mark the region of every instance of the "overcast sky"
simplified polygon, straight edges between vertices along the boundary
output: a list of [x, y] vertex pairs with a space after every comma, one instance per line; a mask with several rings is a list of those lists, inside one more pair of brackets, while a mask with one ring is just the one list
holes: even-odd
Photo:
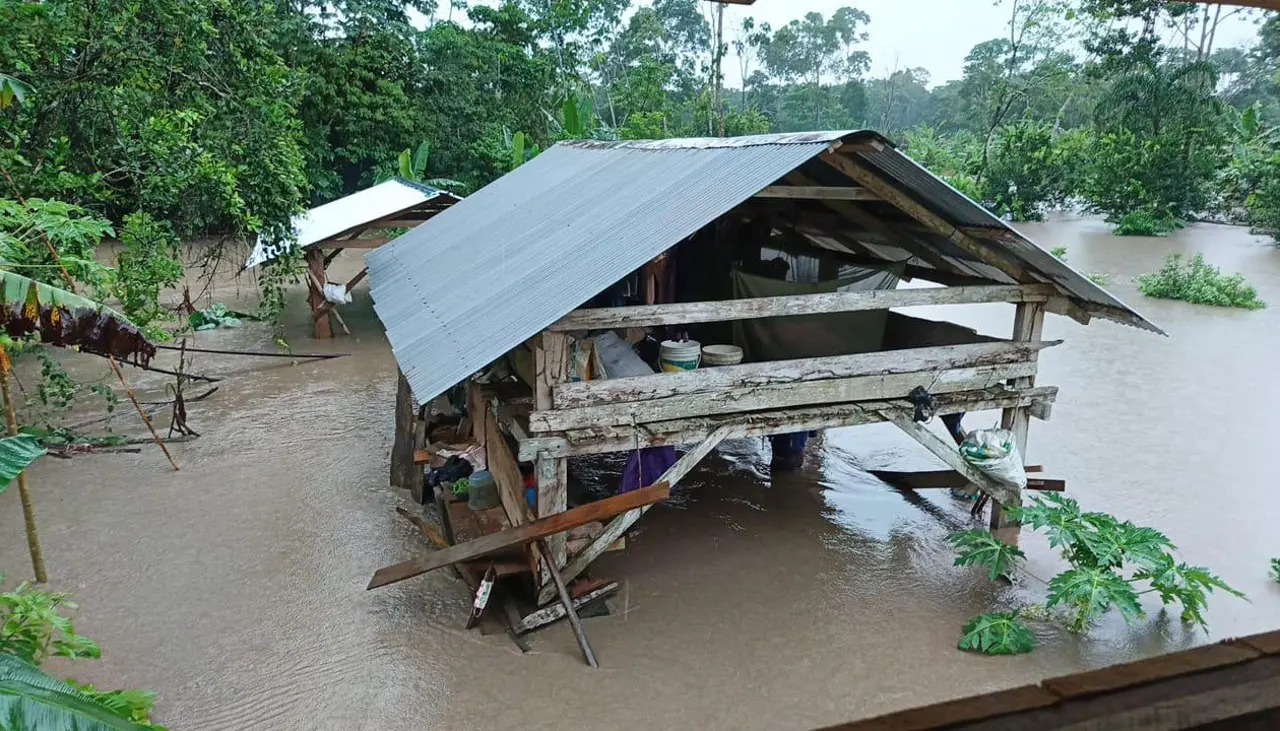
[[[975, 44], [1007, 33], [1008, 2], [998, 7], [990, 0], [760, 0], [752, 7], [729, 6], [726, 15], [726, 41], [734, 39], [733, 31], [748, 14], [759, 22], [770, 22], [775, 28], [814, 10], [828, 17], [841, 6], [853, 5], [870, 15], [869, 39], [864, 47], [872, 57], [871, 76], [884, 76], [895, 67], [924, 67], [931, 72], [931, 85], [961, 77], [964, 56]], [[1242, 14], [1224, 21], [1219, 28], [1215, 47], [1250, 45], [1257, 32], [1254, 21]], [[726, 85], [739, 85], [740, 73], [731, 52], [725, 67]], [[448, 0], [441, 0], [440, 16], [447, 14]]]

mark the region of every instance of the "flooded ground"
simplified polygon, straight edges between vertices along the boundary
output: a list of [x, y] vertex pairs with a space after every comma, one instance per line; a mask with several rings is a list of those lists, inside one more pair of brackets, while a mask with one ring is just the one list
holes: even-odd
[[[1271, 377], [1280, 358], [1280, 251], [1238, 229], [1199, 225], [1167, 239], [1113, 239], [1098, 221], [1063, 220], [1022, 227], [1045, 246], [1066, 246], [1077, 269], [1113, 274], [1112, 290], [1170, 332], [1169, 339], [1104, 322], [1086, 329], [1055, 316], [1044, 334], [1068, 342], [1045, 353], [1040, 383], [1063, 389], [1050, 423], [1033, 422], [1029, 454], [1086, 506], [1167, 531], [1188, 563], [1208, 565], [1251, 598], [1211, 600], [1208, 637], [1157, 614], [1130, 628], [1111, 620], [1084, 638], [1045, 628], [1035, 654], [1009, 660], [975, 657], [955, 651], [960, 625], [981, 610], [1043, 599], [1043, 582], [1060, 567], [1041, 539], [1024, 536], [1030, 566], [1014, 588], [997, 588], [978, 572], [953, 568], [942, 537], [968, 519], [963, 507], [936, 493], [908, 502], [862, 470], [934, 468], [929, 455], [889, 427], [834, 430], [812, 448], [805, 471], [772, 479], [757, 441], [728, 443], [684, 482], [679, 506], [659, 506], [640, 523], [627, 552], [602, 559], [599, 572], [625, 580], [611, 616], [585, 620], [604, 670], [584, 668], [567, 627], [557, 626], [532, 636], [533, 652], [521, 658], [508, 638], [461, 631], [469, 603], [463, 586], [443, 571], [370, 594], [363, 589], [373, 569], [422, 552], [413, 529], [393, 512], [403, 496], [386, 486], [395, 368], [363, 287], [344, 313], [356, 336], [318, 345], [306, 337], [300, 302], [291, 313], [297, 349], [350, 352], [352, 357], [308, 363], [201, 356], [193, 370], [230, 375], [216, 395], [190, 407], [190, 424], [204, 436], [174, 449], [183, 471], [173, 474], [158, 451], [43, 461], [30, 473], [53, 587], [73, 592], [82, 609], [78, 629], [101, 642], [104, 660], [75, 666], [75, 677], [102, 685], [156, 688], [160, 721], [175, 729], [380, 729], [603, 728], [806, 729], [1137, 658], [1222, 637], [1280, 628], [1280, 588], [1266, 579], [1268, 557], [1280, 555], [1280, 502], [1270, 464], [1280, 392]], [[1244, 271], [1274, 308], [1258, 312], [1231, 311], [1141, 298], [1129, 278], [1157, 268], [1168, 251], [1202, 252], [1229, 271]], [[16, 489], [0, 498], [0, 564], [14, 579], [29, 571]], [[1011, 329], [1011, 306], [948, 308], [944, 315], [1002, 336]], [[204, 347], [270, 347], [266, 333], [250, 328], [199, 334]], [[165, 377], [134, 373], [143, 398], [160, 399]], [[997, 417], [971, 414], [965, 425], [982, 427]]]

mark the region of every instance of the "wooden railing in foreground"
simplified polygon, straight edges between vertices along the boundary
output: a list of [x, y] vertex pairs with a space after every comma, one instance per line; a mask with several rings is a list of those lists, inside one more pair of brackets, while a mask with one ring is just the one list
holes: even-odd
[[1187, 729], [1254, 731], [1280, 729], [1280, 632], [1271, 632], [1083, 673], [1045, 680], [1041, 683], [895, 713], [827, 728], [823, 731], [939, 731], [946, 728], [970, 731], [1056, 731], [1065, 729], [1171, 731]]

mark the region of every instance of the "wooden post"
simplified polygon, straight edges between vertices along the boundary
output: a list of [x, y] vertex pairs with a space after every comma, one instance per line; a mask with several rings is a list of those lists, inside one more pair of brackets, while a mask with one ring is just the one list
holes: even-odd
[[[571, 561], [561, 574], [564, 581], [571, 581], [576, 578], [646, 512], [651, 507], [647, 505], [619, 515], [608, 523], [602, 533], [598, 536]], [[732, 430], [728, 425], [714, 430], [706, 439], [686, 453], [653, 484], [667, 484], [671, 489], [720, 444], [728, 437]], [[549, 583], [543, 583], [536, 602], [540, 605], [551, 600], [556, 588]]]
[[415, 479], [420, 482], [422, 478], [421, 468], [415, 465], [414, 454], [415, 435], [414, 431], [415, 421], [415, 411], [413, 397], [409, 384], [403, 372], [399, 372], [395, 411], [395, 431], [390, 463], [390, 484], [404, 489], [413, 489]]
[[[308, 267], [309, 300], [310, 308], [313, 314], [321, 310], [326, 303], [323, 293], [318, 287], [323, 285], [326, 281], [324, 252], [318, 248], [311, 248], [306, 250], [305, 257]], [[327, 314], [314, 320], [314, 334], [317, 339], [325, 339], [333, 337], [332, 325]]]
[[[599, 667], [596, 657], [583, 628], [580, 619], [574, 606], [572, 597], [568, 590], [565, 582], [557, 568], [552, 568], [548, 570], [560, 598], [573, 631], [586, 661], [590, 667], [595, 668]], [[544, 562], [554, 561], [546, 540], [536, 542], [537, 547]]]
[[[557, 332], [544, 332], [535, 349], [535, 366], [536, 370], [535, 405], [538, 410], [551, 410], [553, 402], [553, 390], [555, 386], [568, 381], [569, 357], [568, 335]], [[537, 492], [537, 518], [545, 518], [567, 510], [567, 458], [548, 458], [539, 454], [536, 464]], [[537, 579], [540, 586], [547, 581], [547, 570], [563, 568], [567, 560], [566, 535], [560, 534], [551, 537], [546, 541], [550, 556], [554, 559], [554, 566], [544, 566]]]
[[[1038, 341], [1041, 337], [1043, 327], [1045, 308], [1043, 303], [1019, 303], [1016, 309], [1012, 340], [1016, 342]], [[1002, 413], [1002, 427], [1011, 430], [1025, 466], [1027, 457], [1027, 445], [1031, 410], [1025, 407], [1005, 408]], [[993, 499], [991, 503], [990, 528], [995, 530], [1007, 526], [1001, 504]], [[1010, 380], [1010, 384], [1016, 387], [1033, 387], [1035, 382], [1035, 376], [1031, 375]], [[1017, 495], [1019, 504], [1021, 496]], [[1033, 359], [1039, 354], [1033, 354]]]

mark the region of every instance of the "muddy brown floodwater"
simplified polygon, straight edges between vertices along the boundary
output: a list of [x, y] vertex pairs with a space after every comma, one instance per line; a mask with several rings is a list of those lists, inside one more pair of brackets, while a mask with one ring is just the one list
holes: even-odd
[[[771, 478], [760, 445], [750, 440], [726, 445], [682, 484], [679, 504], [659, 507], [640, 523], [627, 552], [602, 559], [601, 573], [625, 580], [611, 616], [585, 620], [603, 669], [586, 669], [565, 626], [533, 635], [533, 653], [522, 658], [506, 637], [461, 631], [469, 600], [462, 585], [442, 571], [374, 593], [363, 590], [373, 569], [422, 552], [413, 530], [393, 512], [402, 496], [386, 486], [395, 368], [364, 289], [344, 312], [357, 336], [318, 345], [305, 336], [304, 312], [295, 298], [293, 330], [298, 349], [352, 352], [352, 357], [306, 364], [201, 356], [195, 370], [232, 375], [215, 395], [189, 409], [200, 439], [175, 449], [183, 471], [174, 474], [157, 451], [43, 461], [30, 472], [53, 587], [72, 592], [81, 606], [80, 631], [101, 641], [105, 659], [57, 669], [98, 684], [156, 689], [159, 720], [175, 729], [409, 729], [584, 728], [805, 729], [1156, 654], [1218, 638], [1280, 628], [1280, 587], [1267, 580], [1267, 559], [1280, 554], [1280, 499], [1274, 478], [1280, 391], [1273, 379], [1280, 352], [1280, 251], [1239, 229], [1200, 224], [1167, 239], [1115, 239], [1099, 221], [1064, 219], [1022, 227], [1045, 246], [1066, 246], [1077, 269], [1111, 273], [1114, 291], [1169, 331], [1169, 339], [1104, 322], [1088, 328], [1054, 317], [1045, 334], [1068, 342], [1045, 353], [1040, 383], [1062, 387], [1052, 421], [1033, 423], [1028, 457], [1063, 479], [1082, 504], [1167, 531], [1187, 562], [1209, 566], [1251, 598], [1213, 597], [1208, 636], [1157, 613], [1129, 628], [1113, 617], [1084, 638], [1042, 628], [1040, 649], [1026, 657], [991, 660], [955, 651], [960, 624], [986, 608], [1039, 600], [1059, 563], [1040, 538], [1024, 536], [1029, 569], [1014, 588], [995, 587], [978, 572], [953, 568], [942, 536], [967, 522], [963, 507], [936, 493], [910, 502], [867, 476], [863, 470], [932, 468], [931, 457], [889, 427], [834, 430], [812, 447], [804, 472]], [[1144, 299], [1129, 278], [1157, 268], [1168, 251], [1202, 252], [1227, 270], [1245, 272], [1273, 309], [1245, 312]], [[12, 580], [29, 572], [16, 489], [0, 498], [0, 563]], [[1000, 336], [1011, 328], [1011, 306], [950, 307], [944, 314]], [[269, 347], [260, 327], [198, 334], [204, 347]], [[159, 399], [165, 378], [134, 372], [144, 396]], [[250, 288], [227, 285], [214, 294], [225, 301]], [[975, 413], [965, 424], [982, 427], [997, 417]]]

